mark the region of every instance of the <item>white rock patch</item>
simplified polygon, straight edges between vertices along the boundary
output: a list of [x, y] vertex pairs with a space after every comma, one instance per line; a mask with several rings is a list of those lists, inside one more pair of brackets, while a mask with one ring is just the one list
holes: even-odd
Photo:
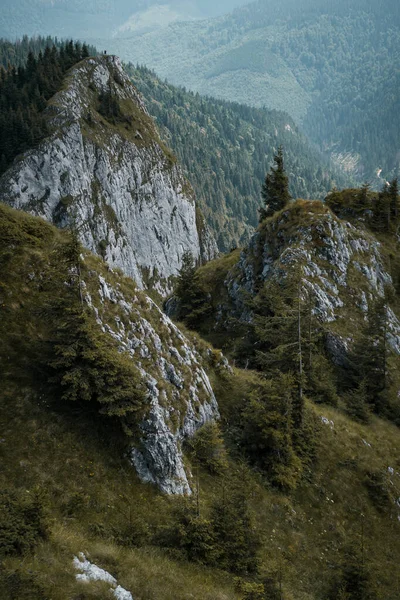
[[[196, 260], [214, 258], [218, 253], [215, 241], [205, 225], [199, 235], [194, 197], [178, 166], [169, 160], [157, 140], [158, 136], [142, 100], [116, 57], [104, 56], [87, 60], [74, 67], [68, 77], [66, 87], [55, 96], [47, 112], [55, 131], [36, 148], [26, 153], [3, 175], [0, 181], [0, 198], [15, 207], [40, 216], [62, 227], [72, 221], [76, 223], [82, 243], [95, 253], [101, 252], [112, 266], [119, 267], [142, 288], [146, 285], [144, 274], [158, 282], [159, 292], [166, 294], [169, 288], [168, 279], [178, 273], [185, 252], [190, 252]], [[108, 125], [92, 107], [99, 93], [110, 86], [122, 101], [132, 105], [141, 115], [149, 130], [146, 142], [136, 143]], [[86, 121], [90, 112], [90, 126]], [[115, 76], [121, 84], [116, 83]]]
[[118, 600], [133, 600], [133, 596], [130, 592], [118, 585], [117, 580], [108, 572], [87, 560], [84, 554], [80, 552], [79, 557], [74, 557], [73, 561], [73, 565], [77, 571], [81, 571], [76, 576], [77, 581], [80, 581], [86, 583], [97, 581], [102, 581], [111, 585], [110, 589], [116, 598]]

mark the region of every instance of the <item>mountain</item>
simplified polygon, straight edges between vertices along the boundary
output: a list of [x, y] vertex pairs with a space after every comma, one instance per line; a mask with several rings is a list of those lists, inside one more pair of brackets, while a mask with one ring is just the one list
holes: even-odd
[[[39, 390], [41, 378], [53, 375], [53, 383], [61, 376], [60, 385], [52, 390], [54, 399], [79, 397], [85, 386], [89, 386], [90, 394], [88, 398], [100, 413], [121, 426], [126, 433], [130, 459], [143, 481], [155, 483], [167, 494], [191, 493], [180, 448], [181, 441], [210, 419], [218, 418], [218, 410], [214, 394], [197, 351], [149, 297], [139, 291], [136, 284], [89, 253], [80, 249], [74, 254], [74, 239], [41, 220], [1, 205], [1, 215], [2, 305], [8, 316], [3, 322], [7, 329], [1, 332], [4, 343], [1, 355], [1, 368], [5, 377], [14, 377], [26, 370], [23, 376], [31, 382], [37, 377]], [[60, 358], [49, 368], [52, 352]], [[27, 277], [32, 282], [24, 292], [22, 284]], [[29, 360], [30, 352], [36, 348], [40, 349], [38, 355]], [[101, 396], [101, 387], [106, 381], [106, 398]], [[69, 343], [74, 345], [76, 353], [72, 359]], [[111, 393], [112, 381], [115, 387], [115, 396]], [[20, 337], [24, 329], [27, 336]], [[18, 305], [12, 303], [18, 297]], [[14, 278], [15, 269], [19, 277]]]
[[[398, 530], [400, 454], [398, 428], [382, 418], [371, 416], [368, 424], [354, 420], [338, 405], [307, 399], [305, 424], [295, 444], [297, 459], [288, 449], [286, 382], [280, 377], [275, 385], [255, 371], [232, 369], [222, 355], [193, 333], [182, 333], [133, 282], [78, 245], [74, 236], [24, 212], [0, 206], [1, 320], [0, 364], [2, 375], [0, 402], [1, 441], [0, 584], [3, 599], [52, 600], [99, 598], [185, 600], [190, 594], [201, 600], [267, 598], [337, 598], [341, 589], [355, 599], [362, 588], [365, 597], [395, 600], [397, 593], [396, 569], [400, 554]], [[283, 241], [296, 240], [295, 226], [316, 232], [324, 224], [329, 271], [313, 274], [325, 288], [321, 277], [342, 274], [340, 261], [349, 251], [362, 253], [362, 266], [369, 263], [366, 245], [352, 247], [352, 241], [364, 242], [368, 234], [349, 227], [318, 205], [308, 203], [276, 218], [280, 231], [271, 224], [260, 229], [258, 241], [280, 239], [274, 268], [282, 268], [285, 252], [291, 262], [302, 245], [288, 249]], [[230, 262], [234, 277], [246, 272], [259, 243], [244, 253], [243, 268], [237, 267], [239, 250], [201, 269], [201, 277], [223, 284], [222, 272]], [[306, 239], [313, 264], [325, 266], [318, 240]], [[182, 499], [163, 494], [147, 482], [155, 480], [164, 492], [193, 490], [193, 495]], [[370, 259], [381, 258], [384, 250], [375, 244]], [[362, 275], [367, 291], [375, 296], [376, 288]], [[225, 443], [215, 421], [220, 412]], [[350, 323], [358, 308], [348, 305]]]
[[261, 189], [267, 171], [280, 144], [284, 147], [286, 167], [290, 175], [292, 197], [311, 198], [322, 198], [334, 187], [344, 187], [350, 183], [350, 178], [330, 163], [313, 147], [288, 115], [280, 111], [260, 109], [200, 96], [161, 81], [156, 75], [144, 67], [135, 68], [128, 64], [126, 68], [134, 84], [142, 94], [149, 112], [155, 119], [161, 135], [177, 156], [195, 190], [198, 203], [216, 238], [221, 251], [228, 251], [232, 246], [245, 244], [258, 222]]
[[79, 0], [17, 0], [13, 2], [4, 0], [0, 17], [0, 35], [13, 41], [25, 34], [32, 36], [39, 35], [52, 35], [60, 38], [71, 37], [82, 40], [97, 37], [108, 38], [114, 36], [124, 36], [133, 32], [153, 31], [172, 22], [209, 17], [227, 12], [239, 5], [245, 4], [247, 0], [223, 0], [217, 4], [207, 0], [172, 0], [168, 2], [161, 2], [157, 0], [108, 0], [83, 2]]
[[[199, 311], [200, 298], [207, 308], [203, 308], [204, 320], [193, 321], [186, 303], [186, 320], [195, 325], [203, 335], [226, 350], [228, 355], [243, 364], [270, 373], [280, 369], [294, 373], [300, 368], [301, 379], [308, 398], [337, 405], [338, 400], [362, 383], [373, 387], [365, 394], [376, 411], [400, 423], [398, 364], [400, 352], [400, 310], [399, 295], [400, 265], [398, 258], [397, 222], [388, 225], [383, 193], [377, 194], [369, 193], [363, 210], [360, 205], [362, 192], [358, 189], [329, 194], [325, 202], [296, 200], [263, 221], [247, 246], [239, 253], [233, 252], [202, 267], [197, 274], [199, 288], [193, 310]], [[396, 188], [394, 199], [398, 206], [400, 201]], [[366, 366], [367, 354], [369, 374]]]
[[360, 179], [378, 183], [376, 173], [382, 171], [382, 177], [389, 179], [399, 170], [398, 89], [400, 17], [398, 3], [390, 0], [378, 4], [365, 0], [359, 0], [355, 3], [339, 2], [334, 4], [318, 0], [296, 3], [290, 0], [279, 3], [263, 0], [238, 9], [229, 15], [197, 23], [175, 23], [153, 34], [133, 35], [127, 40], [113, 39], [109, 46], [124, 59], [153, 68], [159, 76], [197, 92], [251, 105], [286, 111], [322, 149]]
[[[262, 219], [244, 247], [199, 265], [216, 254], [215, 244], [174, 155], [163, 142], [144, 101], [115, 56], [89, 56], [89, 47], [72, 41], [45, 48], [48, 42], [34, 41], [43, 52], [22, 57], [29, 45], [15, 46], [15, 66], [1, 72], [0, 81], [0, 363], [0, 589], [3, 600], [150, 600], [339, 600], [397, 600], [400, 551], [400, 377], [400, 265], [399, 254], [400, 196], [396, 178], [377, 193], [368, 187], [331, 191], [323, 201], [290, 198], [283, 154], [279, 151], [264, 185]], [[254, 136], [256, 128], [274, 118], [302, 149], [309, 147], [285, 116], [202, 99], [163, 84], [143, 68], [131, 73], [150, 89], [160, 86], [158, 116], [179, 123], [175, 129], [166, 121], [161, 134], [178, 142], [192, 127], [197, 162], [196, 135], [235, 128], [218, 149], [231, 152], [237, 128]], [[174, 287], [174, 295], [164, 303], [165, 311], [180, 320], [175, 324], [157, 303]], [[1, 44], [2, 59], [14, 50]], [[200, 146], [206, 157], [213, 144]]]
[[168, 285], [169, 278], [178, 274], [183, 254], [188, 251], [197, 259], [208, 259], [216, 253], [216, 245], [196, 210], [193, 190], [183, 176], [175, 158], [160, 140], [156, 129], [144, 106], [143, 101], [115, 57], [86, 58], [70, 70], [61, 91], [52, 96], [43, 113], [47, 134], [35, 147], [19, 156], [0, 179], [0, 198], [11, 205], [42, 216], [62, 227], [74, 223], [85, 246], [105, 257], [111, 265], [120, 267], [142, 287], [151, 283], [162, 292]]
[[[150, 115], [155, 119], [159, 135], [172, 150], [185, 170], [188, 179], [194, 188], [197, 202], [222, 251], [230, 250], [232, 246], [246, 243], [258, 222], [258, 210], [260, 203], [260, 191], [267, 171], [279, 144], [284, 145], [286, 165], [290, 174], [292, 197], [322, 198], [334, 187], [345, 187], [351, 183], [351, 179], [330, 163], [312, 146], [287, 114], [281, 112], [253, 108], [199, 96], [163, 82], [144, 67], [136, 68], [131, 65], [124, 66], [135, 87], [141, 94]], [[25, 36], [20, 42], [13, 44], [6, 42], [0, 43], [0, 61], [6, 68], [9, 63], [18, 67], [25, 67], [30, 50], [37, 56], [48, 48], [61, 47], [60, 43], [51, 38], [30, 39]], [[3, 142], [0, 146], [0, 159], [3, 152], [8, 156], [10, 150], [8, 140], [14, 137], [16, 129], [20, 128], [18, 111], [14, 111], [14, 124], [9, 115], [4, 119], [3, 132]], [[26, 143], [26, 134], [17, 152], [11, 152], [7, 164], [19, 153], [31, 147], [35, 140]], [[50, 91], [44, 86], [48, 101], [63, 83], [61, 79]], [[43, 135], [48, 135], [45, 117], [42, 126], [45, 131]], [[86, 49], [93, 55], [98, 54], [93, 47]], [[34, 129], [30, 123], [28, 130]]]

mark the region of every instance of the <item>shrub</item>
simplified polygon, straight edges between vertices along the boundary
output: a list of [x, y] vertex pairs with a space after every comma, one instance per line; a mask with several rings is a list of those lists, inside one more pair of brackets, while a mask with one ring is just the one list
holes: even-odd
[[3, 491], [0, 494], [0, 556], [13, 555], [21, 555], [35, 547], [38, 542], [48, 537], [48, 531], [43, 500], [39, 492], [34, 492], [31, 496], [27, 497], [18, 496], [15, 492]]
[[236, 589], [242, 596], [242, 600], [265, 600], [265, 589], [263, 584], [261, 583], [247, 582], [240, 578], [235, 578], [235, 585]]
[[370, 422], [371, 416], [371, 412], [367, 402], [367, 388], [365, 380], [363, 380], [356, 389], [350, 391], [345, 394], [344, 399], [346, 406], [346, 413], [355, 420], [362, 423], [367, 424]]
[[188, 445], [192, 453], [193, 457], [197, 460], [212, 474], [221, 475], [226, 469], [228, 464], [227, 459], [227, 454], [219, 426], [216, 422], [211, 422], [204, 425], [195, 435], [192, 439], [188, 441]]
[[13, 571], [9, 572], [5, 571], [0, 574], [0, 584], [1, 598], [8, 600], [50, 600], [37, 581], [35, 576], [17, 571]]
[[190, 504], [185, 504], [180, 507], [176, 511], [173, 525], [164, 531], [163, 541], [168, 547], [172, 547], [180, 551], [188, 560], [207, 565], [214, 565], [218, 562], [220, 553], [217, 545], [212, 522], [198, 515], [194, 505]]
[[214, 504], [211, 517], [217, 546], [219, 550], [219, 556], [218, 563], [221, 568], [240, 575], [253, 574], [258, 571], [258, 552], [260, 541], [253, 522], [253, 517], [249, 509], [247, 500], [248, 492], [245, 485], [240, 482], [241, 488], [236, 484], [230, 486]]

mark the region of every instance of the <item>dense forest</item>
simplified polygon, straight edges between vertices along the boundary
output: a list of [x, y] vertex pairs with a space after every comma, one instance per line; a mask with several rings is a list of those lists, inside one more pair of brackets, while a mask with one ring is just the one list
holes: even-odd
[[177, 23], [156, 33], [151, 33], [128, 40], [113, 40], [110, 46], [124, 58], [145, 64], [174, 84], [182, 84], [194, 91], [247, 104], [287, 111], [320, 148], [358, 177], [360, 182], [369, 181], [378, 188], [381, 184], [377, 172], [388, 181], [397, 175], [399, 170], [398, 143], [400, 136], [398, 114], [399, 110], [400, 20], [398, 3], [394, 0], [377, 3], [366, 1], [332, 3], [315, 0], [299, 3], [287, 0], [278, 4], [269, 0], [249, 4], [224, 17], [199, 23]]
[[261, 109], [201, 96], [163, 82], [146, 68], [127, 66], [133, 81], [146, 99], [149, 112], [155, 117], [162, 134], [185, 168], [189, 179], [195, 189], [199, 203], [214, 231], [221, 250], [229, 250], [232, 245], [243, 243], [257, 222], [262, 182], [279, 145], [284, 144], [287, 170], [290, 174], [292, 196], [306, 198], [323, 198], [330, 189], [343, 186], [350, 180], [336, 170], [311, 146], [290, 117], [283, 112]]
[[[47, 106], [49, 99], [57, 92], [68, 69], [84, 58], [89, 56], [89, 47], [85, 44], [75, 43], [71, 41], [53, 45], [50, 39], [29, 40], [25, 37], [21, 43], [13, 45], [4, 42], [0, 42], [0, 64], [5, 64], [0, 71], [0, 174], [8, 168], [16, 156], [33, 147], [48, 134], [48, 121], [43, 112]], [[37, 56], [33, 55], [36, 50]]]

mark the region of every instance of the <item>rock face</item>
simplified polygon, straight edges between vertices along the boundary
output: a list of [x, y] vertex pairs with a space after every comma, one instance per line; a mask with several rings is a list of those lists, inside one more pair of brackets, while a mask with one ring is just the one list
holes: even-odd
[[218, 407], [209, 379], [203, 367], [204, 360], [189, 341], [147, 295], [140, 291], [127, 294], [111, 270], [108, 281], [108, 273], [101, 275], [90, 269], [90, 277], [84, 284], [85, 300], [93, 312], [99, 326], [118, 343], [120, 349], [129, 353], [147, 385], [149, 407], [140, 428], [141, 434], [140, 439], [131, 450], [130, 458], [143, 482], [155, 483], [166, 494], [191, 494], [190, 475], [185, 469], [182, 451], [182, 442], [193, 435], [206, 422], [219, 418]]
[[[387, 270], [382, 246], [373, 235], [364, 228], [338, 218], [323, 203], [298, 201], [274, 219], [266, 222], [254, 235], [248, 247], [242, 253], [239, 261], [229, 273], [225, 282], [236, 313], [244, 322], [251, 318], [245, 300], [246, 294], [254, 295], [263, 283], [271, 278], [283, 278], [288, 267], [293, 267], [301, 272], [304, 287], [312, 292], [314, 300], [314, 313], [322, 323], [326, 324], [327, 335], [326, 339], [327, 347], [336, 364], [344, 364], [352, 333], [366, 318], [371, 302], [383, 296], [385, 288], [392, 286], [392, 279]], [[388, 340], [394, 352], [400, 355], [400, 321], [392, 310], [388, 308]]]
[[[188, 250], [196, 260], [209, 260], [218, 253], [215, 242], [201, 219], [197, 217], [193, 191], [183, 176], [173, 156], [160, 140], [153, 122], [147, 112], [141, 98], [125, 73], [117, 57], [104, 56], [86, 59], [71, 69], [67, 76], [64, 88], [54, 96], [47, 110], [49, 127], [52, 133], [38, 147], [19, 158], [0, 180], [0, 199], [15, 207], [43, 217], [61, 227], [74, 223], [85, 246], [104, 257], [110, 265], [119, 267], [136, 281], [141, 288], [151, 285], [163, 293], [168, 290], [168, 279], [179, 271], [183, 254]], [[104, 108], [110, 98], [118, 104], [118, 114], [110, 116]]]

